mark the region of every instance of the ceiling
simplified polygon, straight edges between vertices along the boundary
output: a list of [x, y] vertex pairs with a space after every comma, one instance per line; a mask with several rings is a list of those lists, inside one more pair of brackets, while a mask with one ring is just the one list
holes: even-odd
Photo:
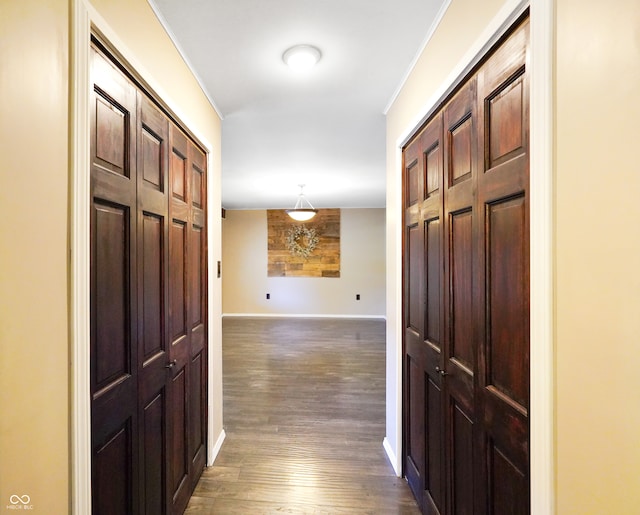
[[[149, 0], [153, 8], [201, 83], [203, 88], [222, 118], [222, 206], [228, 209], [290, 208], [295, 204], [300, 184], [305, 184], [306, 198], [316, 207], [385, 207], [385, 111], [425, 43], [445, 0]], [[322, 58], [314, 70], [302, 76], [291, 71], [282, 60], [283, 51], [296, 44], [311, 44], [322, 50]]]

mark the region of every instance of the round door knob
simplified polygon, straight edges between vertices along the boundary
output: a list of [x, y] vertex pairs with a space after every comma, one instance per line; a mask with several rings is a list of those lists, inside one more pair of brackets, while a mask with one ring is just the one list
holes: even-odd
[[173, 360], [171, 361], [165, 365], [165, 368], [169, 369], [174, 367], [175, 366], [177, 362], [176, 360]]
[[440, 374], [440, 375], [444, 377], [445, 376], [449, 374], [444, 370], [442, 369], [438, 366], [437, 365], [435, 369], [436, 371], [436, 372]]

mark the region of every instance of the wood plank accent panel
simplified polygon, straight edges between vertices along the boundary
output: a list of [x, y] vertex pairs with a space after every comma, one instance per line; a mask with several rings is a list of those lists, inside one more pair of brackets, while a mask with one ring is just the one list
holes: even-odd
[[[313, 219], [302, 223], [291, 219], [284, 210], [267, 210], [268, 242], [268, 277], [340, 277], [340, 209], [320, 209]], [[292, 254], [285, 244], [288, 231], [295, 226], [302, 226], [315, 230], [318, 238], [318, 245], [308, 258]]]
[[403, 271], [403, 319], [405, 327], [403, 345], [404, 472], [424, 514], [460, 514], [529, 513], [529, 198], [528, 141], [529, 113], [527, 60], [528, 44], [528, 20], [525, 15], [443, 103], [403, 149], [404, 214]]

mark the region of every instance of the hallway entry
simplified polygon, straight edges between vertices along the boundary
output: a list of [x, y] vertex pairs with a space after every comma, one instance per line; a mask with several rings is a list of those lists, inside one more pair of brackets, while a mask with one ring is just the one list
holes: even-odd
[[521, 20], [429, 119], [403, 150], [404, 233], [403, 246], [403, 426], [404, 472], [424, 514], [529, 514], [529, 72], [529, 22]]
[[94, 514], [182, 514], [204, 466], [206, 454], [207, 311], [206, 170], [206, 155], [179, 127], [109, 56], [96, 39], [91, 50], [91, 215], [91, 375], [92, 502]]
[[375, 514], [418, 515], [419, 511], [405, 480], [397, 477], [382, 447], [385, 430], [385, 320], [359, 319], [224, 317], [223, 324], [224, 407], [226, 438], [214, 465], [205, 470], [185, 513], [218, 513], [227, 515], [268, 514], [274, 513], [368, 515]]

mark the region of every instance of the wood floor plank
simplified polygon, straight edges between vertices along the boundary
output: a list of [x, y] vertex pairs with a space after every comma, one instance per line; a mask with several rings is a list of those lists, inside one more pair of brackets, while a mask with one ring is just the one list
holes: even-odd
[[382, 448], [385, 426], [385, 323], [381, 320], [225, 318], [223, 322], [223, 374], [225, 431], [227, 436], [214, 466], [206, 469], [186, 510], [186, 514], [351, 514], [397, 514], [416, 515], [419, 510], [404, 479], [397, 478]]

